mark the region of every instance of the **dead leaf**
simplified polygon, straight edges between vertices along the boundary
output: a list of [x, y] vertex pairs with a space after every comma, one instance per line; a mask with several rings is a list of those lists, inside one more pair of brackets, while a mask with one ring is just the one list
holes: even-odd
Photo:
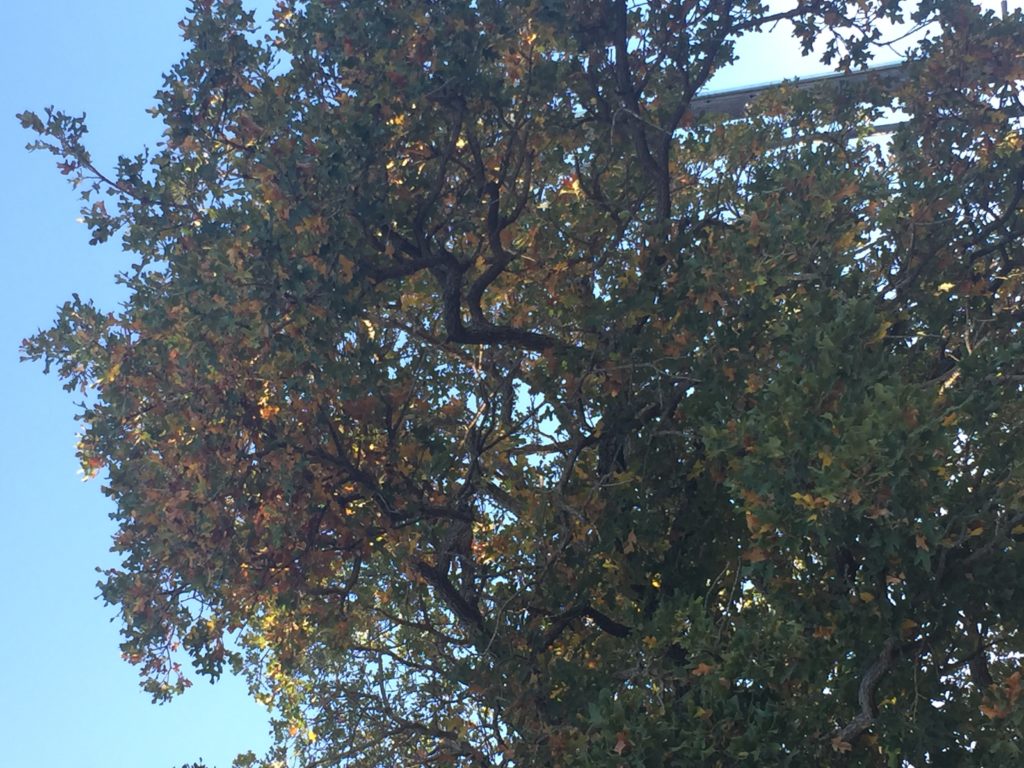
[[623, 547], [623, 552], [626, 554], [630, 554], [636, 550], [637, 546], [637, 538], [634, 532], [631, 530], [627, 536], [626, 541]]
[[751, 563], [756, 563], [768, 559], [768, 553], [763, 547], [753, 547], [743, 552], [742, 557], [743, 559]]
[[1007, 711], [1000, 707], [996, 707], [989, 705], [983, 704], [978, 707], [982, 714], [991, 719], [1002, 719], [1006, 717], [1008, 713]]
[[831, 741], [832, 749], [837, 752], [844, 753], [852, 751], [852, 744], [844, 740], [839, 735], [833, 737]]
[[613, 748], [613, 752], [618, 755], [621, 755], [632, 745], [628, 738], [628, 733], [625, 731], [621, 731], [616, 734], [617, 740], [615, 745]]

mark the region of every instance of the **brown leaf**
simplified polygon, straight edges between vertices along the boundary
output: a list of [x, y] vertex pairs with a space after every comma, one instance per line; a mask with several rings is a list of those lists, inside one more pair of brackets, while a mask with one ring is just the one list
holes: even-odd
[[852, 745], [837, 735], [832, 738], [831, 743], [832, 749], [837, 752], [844, 753], [852, 751]]
[[631, 745], [628, 736], [628, 732], [624, 731], [621, 731], [616, 734], [617, 740], [615, 745], [613, 748], [614, 753], [621, 756]]
[[983, 704], [978, 707], [982, 714], [991, 719], [1002, 719], [1007, 716], [1008, 712], [1002, 708], [984, 704]]
[[768, 553], [763, 547], [752, 547], [744, 552], [741, 557], [748, 562], [755, 563], [768, 559]]
[[636, 550], [637, 546], [637, 538], [634, 532], [631, 530], [627, 536], [626, 541], [623, 547], [623, 552], [626, 554], [630, 554]]
[[1004, 683], [1004, 687], [1011, 705], [1015, 704], [1021, 694], [1021, 672], [1018, 670], [1009, 676]]

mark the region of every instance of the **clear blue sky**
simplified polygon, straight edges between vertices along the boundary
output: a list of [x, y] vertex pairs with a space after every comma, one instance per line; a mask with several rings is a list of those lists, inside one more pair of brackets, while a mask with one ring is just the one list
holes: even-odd
[[[6, 411], [0, 438], [0, 464], [6, 476], [0, 518], [0, 733], [5, 766], [75, 766], [79, 768], [172, 768], [202, 758], [211, 766], [227, 767], [238, 752], [267, 746], [266, 712], [248, 698], [242, 682], [226, 679], [212, 687], [201, 681], [174, 703], [156, 708], [138, 688], [135, 670], [120, 660], [113, 612], [96, 600], [96, 566], [111, 565], [109, 506], [97, 482], [81, 483], [77, 472], [73, 397], [61, 391], [57, 379], [42, 377], [40, 366], [18, 363], [19, 340], [52, 321], [56, 307], [76, 291], [110, 308], [118, 301], [111, 277], [127, 260], [115, 244], [90, 249], [84, 226], [77, 223], [77, 199], [48, 157], [23, 151], [29, 135], [18, 126], [14, 113], [54, 104], [69, 112], [88, 112], [93, 159], [108, 166], [119, 152], [130, 153], [159, 139], [160, 126], [145, 113], [166, 69], [176, 61], [181, 45], [177, 24], [186, 4], [172, 0], [38, 0], [5, 4], [6, 39], [0, 50], [0, 244], [0, 395]], [[740, 65], [715, 80], [719, 88], [820, 71], [820, 64], [799, 60], [790, 46], [763, 41], [746, 47]], [[270, 0], [256, 4], [266, 17]]]
[[119, 152], [132, 152], [159, 139], [160, 125], [145, 113], [165, 71], [176, 61], [182, 44], [177, 25], [186, 4], [173, 0], [40, 0], [4, 4], [5, 43], [0, 48], [0, 285], [0, 396], [6, 408], [0, 439], [0, 464], [6, 478], [0, 516], [0, 763], [7, 766], [99, 768], [174, 768], [203, 757], [209, 766], [228, 767], [236, 754], [253, 747], [258, 753], [268, 744], [267, 713], [249, 699], [243, 683], [226, 679], [214, 687], [200, 681], [180, 699], [159, 708], [138, 688], [136, 670], [120, 659], [118, 629], [111, 610], [97, 600], [95, 566], [111, 564], [109, 502], [100, 493], [100, 482], [81, 483], [74, 454], [76, 431], [74, 397], [63, 392], [56, 377], [42, 377], [40, 365], [18, 363], [19, 340], [53, 320], [56, 307], [75, 291], [113, 309], [117, 300], [111, 276], [127, 261], [116, 244], [90, 249], [84, 226], [77, 223], [77, 196], [55, 168], [52, 157], [23, 151], [29, 137], [14, 118], [14, 113], [53, 104], [72, 112], [88, 112], [93, 157], [107, 166]]

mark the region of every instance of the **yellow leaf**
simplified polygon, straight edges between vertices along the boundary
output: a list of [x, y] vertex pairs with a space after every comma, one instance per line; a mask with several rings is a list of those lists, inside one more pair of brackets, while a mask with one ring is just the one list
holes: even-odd
[[812, 508], [814, 504], [814, 497], [809, 494], [796, 492], [791, 494], [791, 498], [795, 500], [800, 505], [808, 508]]
[[1024, 143], [1021, 134], [1015, 131], [1010, 131], [999, 143], [999, 147], [1008, 149], [1012, 151], [1020, 149]]
[[944, 282], [938, 286], [938, 292], [943, 293], [947, 293], [954, 289], [955, 287], [954, 283], [948, 282]]
[[110, 383], [119, 375], [121, 368], [121, 363], [117, 362], [109, 368], [102, 380], [103, 383]]
[[886, 337], [888, 331], [892, 324], [892, 321], [885, 320], [880, 325], [877, 331], [869, 341], [869, 344], [880, 342]]
[[582, 194], [581, 186], [578, 178], [574, 176], [563, 182], [559, 195], [567, 195], [579, 198]]
[[820, 461], [823, 467], [829, 467], [833, 461], [832, 456], [826, 449], [822, 449], [817, 454]]

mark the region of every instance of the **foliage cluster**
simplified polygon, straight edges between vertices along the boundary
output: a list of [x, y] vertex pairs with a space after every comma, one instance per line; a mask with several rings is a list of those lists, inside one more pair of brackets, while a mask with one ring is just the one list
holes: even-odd
[[[125, 652], [158, 700], [184, 690], [180, 653], [211, 678], [234, 665], [279, 717], [274, 753], [238, 764], [387, 766], [1008, 765], [1021, 759], [1024, 547], [1024, 336], [1024, 139], [1021, 132], [1024, 20], [983, 15], [961, 0], [926, 0], [913, 11], [931, 30], [899, 78], [813, 91], [784, 88], [761, 99], [742, 121], [693, 116], [691, 101], [744, 35], [786, 20], [803, 45], [841, 68], [869, 62], [883, 22], [904, 12], [900, 0], [804, 0], [781, 12], [755, 0], [282, 0], [265, 37], [238, 0], [197, 0], [182, 27], [189, 47], [157, 96], [166, 142], [103, 173], [83, 146], [84, 121], [53, 110], [20, 116], [81, 192], [94, 242], [119, 234], [137, 263], [121, 277], [131, 297], [111, 313], [76, 297], [23, 349], [87, 395], [80, 457], [115, 502], [121, 566], [104, 574], [102, 595], [122, 613]], [[871, 125], [896, 108], [903, 118], [888, 140], [872, 135]]]

